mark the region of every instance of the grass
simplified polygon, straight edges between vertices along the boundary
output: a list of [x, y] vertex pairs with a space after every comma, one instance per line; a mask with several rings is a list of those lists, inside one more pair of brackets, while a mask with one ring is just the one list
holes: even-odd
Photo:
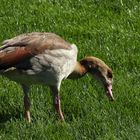
[[22, 102], [23, 104], [23, 98], [22, 91], [19, 85], [3, 77], [0, 78], [0, 139], [5, 140], [31, 139], [52, 140], [78, 140], [82, 139], [91, 140], [140, 140], [140, 76], [139, 72], [140, 68], [140, 60], [139, 56], [140, 48], [140, 0], [86, 0], [88, 1], [80, 0], [76, 1], [70, 0], [17, 0], [0, 0], [0, 41], [17, 35], [26, 32], [40, 31], [44, 32], [54, 32], [64, 38], [68, 41], [76, 44], [79, 50], [78, 59], [80, 59], [87, 55], [93, 55], [102, 59], [113, 69], [114, 79], [113, 91], [116, 101], [114, 102], [109, 102], [103, 91], [98, 84], [92, 78], [88, 76], [76, 81], [67, 80], [62, 83], [61, 90], [62, 107], [65, 115], [66, 122], [62, 123], [58, 121], [52, 107], [52, 102], [48, 87], [36, 86], [32, 87], [30, 96], [32, 104], [31, 109], [33, 121], [30, 125], [24, 120]]

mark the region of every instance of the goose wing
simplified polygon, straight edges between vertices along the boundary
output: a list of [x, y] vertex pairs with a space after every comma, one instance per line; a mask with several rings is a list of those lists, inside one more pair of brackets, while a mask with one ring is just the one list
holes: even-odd
[[60, 49], [71, 50], [72, 48], [71, 44], [67, 42], [59, 36], [53, 33], [45, 33], [36, 32], [32, 33], [29, 33], [20, 35], [11, 39], [6, 40], [2, 43], [3, 45], [0, 49], [0, 69], [6, 69], [10, 67], [13, 67], [22, 61], [26, 60], [34, 56], [42, 53], [47, 50], [53, 50]]

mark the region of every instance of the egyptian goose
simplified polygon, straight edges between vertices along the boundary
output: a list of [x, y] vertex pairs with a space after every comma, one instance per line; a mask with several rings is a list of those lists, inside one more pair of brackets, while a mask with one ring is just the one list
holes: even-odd
[[89, 73], [101, 82], [106, 92], [110, 99], [114, 100], [112, 93], [112, 70], [101, 60], [97, 58], [92, 56], [84, 58], [79, 63], [77, 60], [77, 49], [76, 45], [68, 43], [59, 36], [53, 33], [46, 33], [34, 32], [20, 35], [11, 39], [5, 40], [2, 45], [0, 49], [0, 74], [7, 77], [12, 80], [20, 83], [23, 89], [24, 95], [24, 100], [25, 116], [28, 121], [31, 122], [30, 111], [29, 89], [30, 85], [35, 84], [40, 84], [49, 86], [52, 92], [55, 109], [59, 116], [61, 120], [65, 120], [61, 109], [60, 97], [59, 96], [60, 87], [62, 80], [67, 78], [72, 79], [79, 78], [83, 76], [88, 73]]

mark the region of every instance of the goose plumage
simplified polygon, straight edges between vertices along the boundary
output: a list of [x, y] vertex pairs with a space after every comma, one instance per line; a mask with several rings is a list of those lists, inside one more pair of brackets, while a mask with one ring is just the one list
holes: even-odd
[[110, 99], [114, 100], [112, 93], [112, 84], [113, 80], [112, 71], [103, 61], [95, 57], [91, 56], [85, 58], [78, 62], [77, 59], [77, 52], [78, 54], [77, 48], [75, 44], [71, 44], [69, 43], [59, 36], [53, 33], [48, 33], [35, 32], [31, 33], [22, 34], [13, 38], [6, 40], [2, 43], [2, 47], [0, 49], [0, 74], [18, 83], [22, 86], [24, 94], [24, 100], [25, 116], [28, 121], [31, 122], [30, 109], [29, 89], [32, 84], [37, 84], [48, 85], [52, 92], [53, 98], [53, 102], [57, 113], [58, 113], [61, 120], [64, 120], [64, 117], [61, 108], [60, 98], [59, 93], [62, 80], [67, 78], [71, 79], [75, 79], [79, 78], [83, 76], [87, 73], [89, 73], [101, 82], [106, 92]]

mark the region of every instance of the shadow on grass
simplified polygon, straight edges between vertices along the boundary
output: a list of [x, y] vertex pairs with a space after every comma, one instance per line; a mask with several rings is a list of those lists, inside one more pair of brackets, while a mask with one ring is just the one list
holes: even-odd
[[8, 121], [12, 118], [16, 116], [12, 115], [13, 114], [0, 114], [0, 123], [4, 123]]
[[1, 130], [2, 126], [4, 126], [5, 123], [12, 120], [17, 119], [23, 118], [23, 112], [19, 111], [21, 110], [16, 110], [16, 112], [14, 111], [11, 113], [0, 113], [0, 128]]
[[4, 136], [6, 133], [9, 133], [9, 127], [11, 127], [12, 122], [13, 122], [20, 119], [22, 116], [23, 118], [23, 116], [22, 112], [18, 111], [17, 110], [15, 114], [15, 111], [12, 112], [4, 113], [1, 112], [0, 115], [0, 132], [2, 132]]
[[15, 117], [14, 116], [10, 114], [0, 114], [0, 130], [1, 130], [5, 129], [6, 125], [5, 126], [6, 122], [7, 122], [11, 120], [11, 118]]

